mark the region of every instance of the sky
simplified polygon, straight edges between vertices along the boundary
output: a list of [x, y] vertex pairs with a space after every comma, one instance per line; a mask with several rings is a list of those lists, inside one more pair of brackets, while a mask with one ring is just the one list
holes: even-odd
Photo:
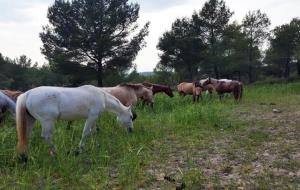
[[[47, 24], [47, 20], [46, 16], [48, 7], [52, 5], [55, 0], [0, 0], [0, 53], [11, 58], [15, 58], [24, 54], [31, 58], [33, 62], [38, 62], [40, 66], [47, 61], [39, 50], [42, 45], [39, 34], [42, 30], [42, 26]], [[206, 0], [129, 0], [132, 2], [136, 2], [140, 4], [140, 17], [138, 21], [141, 27], [150, 20], [149, 36], [146, 37], [147, 46], [140, 51], [135, 61], [139, 72], [152, 71], [160, 59], [158, 56], [159, 52], [156, 48], [159, 39], [165, 31], [170, 30], [172, 23], [176, 18], [191, 17], [192, 13], [201, 9]], [[231, 22], [236, 21], [240, 23], [248, 11], [259, 9], [268, 15], [272, 23], [270, 29], [276, 26], [287, 23], [294, 17], [300, 17], [300, 0], [225, 0], [226, 5], [234, 12]]]

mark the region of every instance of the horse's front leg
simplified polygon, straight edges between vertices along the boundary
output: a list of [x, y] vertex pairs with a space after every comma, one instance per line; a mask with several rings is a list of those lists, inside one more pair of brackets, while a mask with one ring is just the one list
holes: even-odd
[[50, 153], [53, 157], [56, 153], [56, 148], [52, 141], [52, 130], [54, 126], [55, 121], [53, 120], [55, 119], [51, 119], [47, 120], [41, 121], [42, 129], [42, 133], [41, 135], [44, 139], [47, 144], [48, 144]]
[[222, 93], [220, 94], [219, 95], [220, 100], [224, 99], [224, 93]]
[[66, 129], [69, 130], [71, 129], [71, 124], [72, 126], [73, 121], [68, 121]]
[[77, 155], [82, 152], [83, 149], [85, 145], [86, 139], [91, 133], [93, 130], [91, 129], [95, 128], [96, 125], [95, 125], [97, 117], [98, 117], [98, 114], [94, 114], [90, 116], [89, 116], [86, 121], [85, 124], [82, 135], [82, 137], [79, 144], [79, 149], [74, 153]]

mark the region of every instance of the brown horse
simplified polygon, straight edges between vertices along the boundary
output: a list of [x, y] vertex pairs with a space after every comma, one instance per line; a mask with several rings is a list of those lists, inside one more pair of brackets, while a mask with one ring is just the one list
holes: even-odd
[[193, 95], [193, 101], [194, 103], [197, 99], [197, 102], [199, 102], [199, 98], [201, 95], [202, 90], [202, 86], [201, 83], [196, 81], [196, 82], [191, 83], [183, 82], [178, 85], [177, 84], [177, 89], [180, 95], [183, 96], [189, 95]]
[[243, 86], [242, 82], [234, 80], [224, 79], [216, 80], [218, 79], [209, 78], [202, 81], [204, 82], [201, 84], [205, 87], [210, 84], [212, 84], [214, 87], [220, 98], [221, 99], [224, 95], [226, 93], [232, 93], [236, 101], [241, 100], [243, 91]]
[[147, 87], [152, 88], [153, 95], [154, 95], [158, 93], [164, 93], [170, 97], [172, 97], [170, 98], [174, 97], [174, 95], [171, 88], [170, 87], [170, 86], [163, 85], [150, 83], [148, 82], [144, 82], [141, 84]]
[[103, 89], [117, 98], [121, 101], [121, 103], [125, 105], [126, 106], [133, 106], [137, 104], [138, 99], [142, 99], [153, 106], [153, 95], [152, 88], [148, 88], [141, 84], [124, 83], [114, 87], [104, 87]]
[[2, 94], [3, 93], [10, 98], [15, 102], [17, 101], [18, 96], [19, 96], [24, 93], [20, 91], [5, 90], [1, 90]]
[[[202, 92], [208, 92], [211, 96], [212, 94], [213, 93], [215, 89], [213, 85], [211, 84], [209, 84], [205, 86], [200, 85], [202, 86]], [[206, 79], [203, 79], [199, 81], [201, 85], [202, 84], [203, 84], [205, 80]]]

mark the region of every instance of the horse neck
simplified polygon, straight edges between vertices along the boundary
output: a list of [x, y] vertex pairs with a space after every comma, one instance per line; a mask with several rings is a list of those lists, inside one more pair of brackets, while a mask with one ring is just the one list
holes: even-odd
[[161, 92], [165, 92], [163, 87], [155, 85], [153, 85], [152, 88], [153, 95], [154, 94]]
[[140, 88], [138, 89], [134, 89], [134, 91], [136, 95], [138, 98], [143, 97], [145, 93], [147, 93], [146, 89], [144, 88]]
[[216, 79], [211, 79], [211, 84], [215, 86], [216, 85], [220, 82]]
[[7, 108], [11, 113], [15, 114], [16, 104], [15, 102], [8, 97], [5, 97], [6, 101]]
[[167, 90], [170, 88], [166, 86], [153, 86], [153, 90], [152, 88], [153, 94], [155, 94], [161, 92], [165, 93], [167, 96], [171, 96], [167, 93]]
[[127, 107], [122, 104], [118, 99], [108, 93], [105, 93], [105, 106], [106, 110], [117, 114], [119, 115], [123, 113], [127, 110]]

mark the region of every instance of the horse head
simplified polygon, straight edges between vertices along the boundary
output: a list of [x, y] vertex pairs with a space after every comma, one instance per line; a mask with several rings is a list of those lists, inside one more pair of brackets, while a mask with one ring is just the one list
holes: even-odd
[[128, 132], [133, 132], [133, 119], [134, 121], [137, 117], [136, 113], [132, 112], [132, 110], [131, 106], [130, 106], [126, 108], [125, 112], [122, 112], [122, 113], [118, 115], [117, 119], [119, 123], [128, 129]]
[[164, 90], [164, 91], [168, 96], [172, 98], [173, 97], [174, 97], [173, 91], [170, 86], [167, 86]]
[[153, 86], [151, 87], [144, 87], [143, 90], [141, 99], [142, 98], [144, 102], [145, 103], [149, 104], [153, 109], [154, 99]]
[[194, 86], [197, 87], [203, 88], [204, 84], [203, 86], [199, 80], [197, 80], [193, 82]]

